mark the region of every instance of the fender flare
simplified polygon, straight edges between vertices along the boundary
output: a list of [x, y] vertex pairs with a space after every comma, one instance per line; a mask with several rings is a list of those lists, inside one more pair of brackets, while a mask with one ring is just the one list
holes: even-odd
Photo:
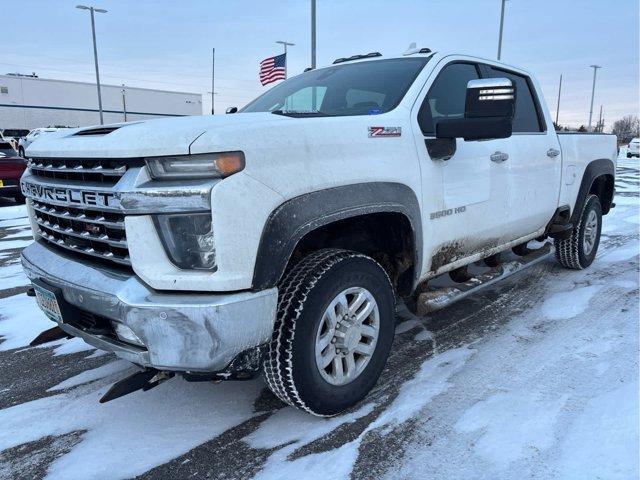
[[[611, 175], [615, 179], [615, 166], [613, 161], [609, 159], [604, 158], [591, 161], [587, 166], [584, 172], [575, 203], [573, 207], [570, 221], [575, 225], [577, 225], [581, 211], [581, 206], [584, 202], [596, 178], [605, 175]], [[608, 213], [608, 209], [604, 214]]]
[[399, 212], [408, 218], [413, 233], [415, 265], [414, 274], [419, 275], [422, 264], [422, 225], [420, 205], [413, 190], [404, 184], [387, 182], [373, 182], [348, 185], [315, 191], [293, 198], [283, 203], [272, 212], [264, 226], [257, 254], [252, 284], [253, 289], [260, 290], [273, 287], [277, 285], [298, 242], [308, 233], [318, 228], [343, 219], [374, 213]]

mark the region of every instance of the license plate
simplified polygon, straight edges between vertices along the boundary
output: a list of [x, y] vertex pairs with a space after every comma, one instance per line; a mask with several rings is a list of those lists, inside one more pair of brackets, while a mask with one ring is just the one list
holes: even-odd
[[37, 302], [42, 311], [52, 320], [62, 324], [63, 321], [61, 311], [54, 293], [34, 284], [34, 288]]

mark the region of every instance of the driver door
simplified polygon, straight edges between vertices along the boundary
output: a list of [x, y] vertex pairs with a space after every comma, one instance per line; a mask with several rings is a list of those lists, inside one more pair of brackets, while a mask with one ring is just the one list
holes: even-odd
[[[464, 117], [467, 85], [469, 81], [481, 78], [479, 66], [473, 62], [455, 61], [446, 64], [438, 71], [420, 107], [417, 120], [420, 128], [415, 137], [422, 171], [423, 191], [425, 246], [427, 252], [432, 252], [430, 262], [428, 257], [424, 274], [431, 275], [455, 268], [451, 264], [474, 254], [486, 248], [505, 242], [502, 238], [504, 195], [504, 189], [496, 181], [496, 165], [490, 157], [497, 152], [506, 152], [507, 146], [505, 140], [466, 141], [460, 138], [453, 140], [435, 138], [436, 125], [440, 120]], [[447, 159], [442, 159], [441, 152], [455, 145], [455, 152]]]

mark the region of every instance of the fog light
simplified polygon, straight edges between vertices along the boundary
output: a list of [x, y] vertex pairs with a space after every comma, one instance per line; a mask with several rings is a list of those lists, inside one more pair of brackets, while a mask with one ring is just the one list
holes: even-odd
[[143, 342], [139, 338], [129, 327], [121, 323], [117, 322], [112, 322], [117, 336], [122, 341], [140, 346], [144, 346]]
[[215, 252], [211, 220], [211, 213], [197, 214], [159, 215], [155, 217], [157, 227], [167, 253], [173, 263], [181, 269], [202, 269], [211, 270], [215, 268]]

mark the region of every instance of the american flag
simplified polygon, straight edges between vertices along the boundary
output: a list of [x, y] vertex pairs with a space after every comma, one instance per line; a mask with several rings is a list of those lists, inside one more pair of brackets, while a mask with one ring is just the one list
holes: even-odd
[[283, 54], [267, 58], [260, 63], [260, 81], [263, 86], [278, 80], [282, 80], [286, 78], [285, 68], [286, 60], [286, 54]]

